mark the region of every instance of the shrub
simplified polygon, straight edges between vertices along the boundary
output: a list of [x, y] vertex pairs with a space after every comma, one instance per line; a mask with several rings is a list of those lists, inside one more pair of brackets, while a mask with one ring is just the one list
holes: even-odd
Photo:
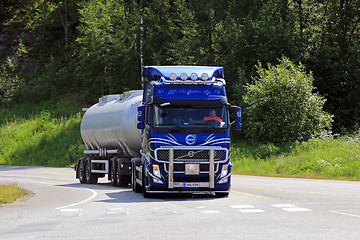
[[322, 109], [326, 100], [318, 94], [313, 92], [314, 89], [312, 73], [306, 74], [304, 67], [301, 63], [297, 66], [292, 63], [288, 58], [283, 57], [277, 66], [268, 65], [268, 69], [263, 68], [260, 62], [257, 67], [258, 77], [255, 78], [252, 84], [246, 84], [246, 93], [244, 97], [244, 101], [247, 105], [247, 136], [255, 141], [262, 142], [270, 142], [275, 143], [295, 141], [305, 141], [311, 138], [329, 136], [331, 132], [331, 127], [332, 117]]

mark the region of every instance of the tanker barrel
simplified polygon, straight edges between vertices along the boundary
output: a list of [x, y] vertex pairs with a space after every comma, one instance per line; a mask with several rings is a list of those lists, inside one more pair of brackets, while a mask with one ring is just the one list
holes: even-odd
[[106, 149], [106, 154], [115, 154], [120, 152], [127, 157], [140, 157], [141, 139], [141, 130], [137, 129], [137, 108], [140, 104], [142, 100], [143, 90], [135, 90], [116, 95], [108, 95], [99, 99], [99, 103], [95, 104], [86, 111], [81, 122], [81, 136], [87, 148], [84, 152], [86, 154], [98, 154], [102, 152], [102, 149]]

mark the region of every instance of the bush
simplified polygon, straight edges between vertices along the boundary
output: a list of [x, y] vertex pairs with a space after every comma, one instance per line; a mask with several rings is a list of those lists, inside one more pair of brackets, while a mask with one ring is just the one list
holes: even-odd
[[324, 98], [313, 92], [314, 89], [312, 72], [306, 73], [302, 64], [296, 66], [287, 58], [283, 57], [277, 66], [268, 65], [268, 69], [263, 68], [260, 62], [257, 67], [258, 77], [255, 78], [253, 83], [246, 85], [246, 93], [244, 97], [244, 101], [247, 105], [247, 136], [253, 140], [258, 142], [273, 143], [296, 141], [305, 141], [311, 138], [329, 136], [331, 132], [331, 127], [332, 117], [327, 113], [323, 111], [323, 106], [325, 102]]

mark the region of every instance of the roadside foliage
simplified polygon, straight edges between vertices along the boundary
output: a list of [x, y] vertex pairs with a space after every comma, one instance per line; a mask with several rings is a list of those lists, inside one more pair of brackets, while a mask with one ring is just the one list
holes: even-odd
[[[78, 127], [81, 120], [81, 107], [86, 107], [95, 102], [100, 96], [141, 88], [141, 77], [140, 56], [144, 57], [144, 65], [207, 65], [224, 67], [229, 101], [244, 108], [244, 132], [233, 134], [234, 152], [246, 141], [250, 150], [255, 148], [255, 159], [264, 159], [282, 155], [281, 144], [305, 143], [314, 138], [334, 136], [336, 143], [339, 135], [351, 137], [357, 134], [360, 124], [360, 0], [342, 1], [323, 1], [307, 0], [299, 1], [267, 0], [161, 0], [134, 1], [122, 0], [62, 0], [58, 1], [30, 0], [0, 1], [0, 163], [54, 166], [67, 166], [77, 158], [83, 147]], [[327, 159], [321, 158], [319, 171], [336, 165]], [[73, 96], [76, 103], [58, 104], [64, 97]], [[143, 9], [143, 31], [141, 31], [140, 9]], [[50, 108], [49, 102], [55, 106]]]
[[332, 117], [322, 109], [326, 100], [318, 94], [314, 92], [313, 79], [312, 73], [306, 74], [303, 64], [295, 65], [287, 58], [283, 57], [275, 67], [268, 63], [267, 69], [263, 68], [260, 62], [257, 67], [258, 71], [258, 77], [254, 78], [254, 83], [246, 85], [246, 94], [243, 96], [247, 111], [246, 116], [247, 121], [245, 130], [249, 138], [256, 142], [266, 142], [277, 143], [299, 141], [304, 141], [318, 137], [330, 137]]

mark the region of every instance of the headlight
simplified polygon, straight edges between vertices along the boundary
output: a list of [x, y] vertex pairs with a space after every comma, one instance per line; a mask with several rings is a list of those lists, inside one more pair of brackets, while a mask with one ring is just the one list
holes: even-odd
[[222, 166], [222, 169], [220, 178], [221, 178], [225, 177], [228, 173], [228, 170], [229, 166], [230, 165], [226, 164]]
[[153, 166], [153, 174], [157, 177], [161, 178], [161, 174], [160, 170], [159, 165], [155, 164]]

